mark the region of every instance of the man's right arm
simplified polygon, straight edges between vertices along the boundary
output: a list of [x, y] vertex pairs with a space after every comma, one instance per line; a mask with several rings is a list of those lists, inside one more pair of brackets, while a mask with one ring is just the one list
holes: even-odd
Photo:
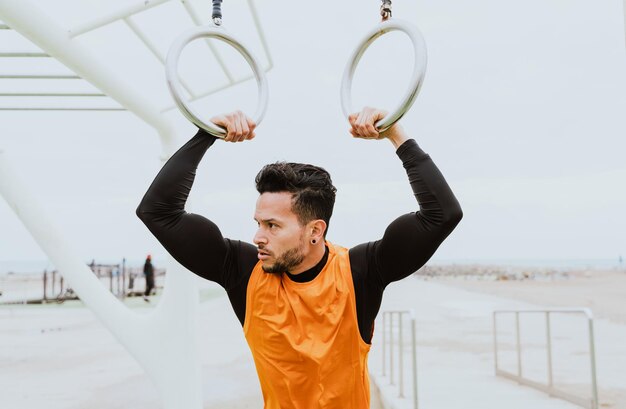
[[228, 288], [229, 277], [225, 276], [224, 266], [230, 247], [230, 241], [224, 238], [216, 225], [205, 217], [185, 212], [185, 204], [194, 181], [197, 167], [207, 150], [215, 142], [216, 138], [199, 129], [197, 134], [177, 151], [165, 164], [147, 191], [136, 211], [138, 216], [169, 253], [180, 263], [194, 273]]

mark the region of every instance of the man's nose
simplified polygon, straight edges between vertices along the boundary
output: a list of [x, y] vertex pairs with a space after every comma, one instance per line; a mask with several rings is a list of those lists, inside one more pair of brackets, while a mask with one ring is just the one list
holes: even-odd
[[258, 229], [255, 235], [253, 240], [254, 244], [258, 246], [260, 244], [266, 244], [267, 242], [266, 236], [263, 234], [262, 229]]

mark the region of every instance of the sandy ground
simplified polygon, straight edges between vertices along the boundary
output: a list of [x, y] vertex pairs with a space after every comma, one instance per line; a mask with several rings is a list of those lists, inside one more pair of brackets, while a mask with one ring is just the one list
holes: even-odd
[[[434, 351], [428, 354], [433, 367], [438, 364], [431, 358], [443, 349], [455, 354], [461, 351], [471, 352], [482, 362], [466, 363], [476, 368], [486, 362], [493, 367], [493, 324], [491, 312], [496, 309], [542, 309], [552, 307], [586, 307], [591, 309], [594, 315], [598, 388], [601, 408], [626, 409], [626, 274], [615, 271], [558, 274], [555, 280], [544, 277], [537, 280], [513, 280], [495, 281], [469, 277], [419, 278], [390, 286], [385, 296], [384, 308], [413, 308], [417, 311], [421, 350]], [[557, 387], [585, 397], [590, 397], [590, 358], [588, 352], [587, 322], [583, 316], [560, 316], [553, 317], [554, 376]], [[543, 315], [522, 317], [521, 324], [524, 374], [532, 380], [545, 383], [547, 378], [545, 322]], [[515, 334], [512, 316], [498, 318], [500, 354], [500, 365], [510, 372], [516, 372]], [[431, 307], [438, 304], [445, 309], [435, 312]], [[443, 321], [450, 326], [441, 329]], [[441, 287], [452, 289], [440, 292]]]
[[[576, 407], [557, 399], [550, 399], [545, 394], [493, 375], [493, 340], [491, 312], [499, 308], [533, 308], [547, 306], [585, 306], [593, 308], [596, 318], [597, 361], [601, 409], [626, 409], [626, 326], [623, 321], [626, 302], [620, 302], [620, 295], [626, 292], [626, 275], [608, 273], [604, 275], [582, 275], [559, 280], [491, 281], [464, 279], [425, 280], [412, 277], [388, 287], [381, 310], [412, 308], [417, 313], [420, 408], [507, 409], [572, 409]], [[0, 306], [0, 408], [94, 409], [129, 408], [146, 409], [160, 407], [158, 392], [139, 366], [87, 309], [77, 301], [63, 304]], [[262, 408], [262, 400], [254, 366], [241, 329], [222, 290], [208, 287], [202, 290], [199, 329], [202, 339], [201, 361], [202, 365], [204, 408]], [[585, 348], [584, 325], [574, 319], [567, 319], [555, 326], [555, 340], [559, 342], [555, 358], [555, 377], [561, 387], [589, 395], [588, 362]], [[536, 380], [545, 379], [545, 353], [542, 322], [524, 321], [525, 374]], [[397, 396], [397, 389], [385, 386], [386, 380], [380, 378], [382, 324], [379, 318], [370, 359], [370, 368], [386, 396]], [[504, 322], [502, 328], [500, 364], [513, 372], [515, 364], [512, 331]], [[138, 298], [126, 300], [130, 308], [145, 309], [152, 307]], [[372, 409], [379, 409], [377, 396], [372, 396]]]
[[596, 317], [607, 319], [620, 324], [626, 324], [626, 272], [612, 270], [614, 271], [601, 271], [571, 272], [565, 277], [559, 275], [556, 279], [528, 280], [501, 280], [497, 281], [469, 279], [461, 278], [440, 280], [434, 279], [439, 283], [469, 290], [555, 307], [586, 307], [591, 309]]
[[[0, 307], [0, 408], [32, 408], [45, 407], [49, 409], [108, 408], [160, 408], [158, 392], [136, 362], [117, 342], [88, 309], [77, 306], [77, 302], [67, 302], [61, 305]], [[205, 401], [204, 408], [229, 408], [238, 409], [263, 407], [253, 364], [246, 355], [247, 349], [244, 339], [233, 335], [242, 331], [225, 298], [221, 294], [216, 299], [204, 302], [201, 307], [201, 320], [207, 322], [211, 315], [218, 314], [225, 319], [219, 319], [219, 327], [200, 325], [202, 337], [207, 341], [201, 353]], [[139, 299], [132, 308], [151, 308]]]
[[[52, 409], [153, 409], [161, 406], [157, 390], [136, 362], [99, 322], [92, 313], [76, 301], [67, 301], [63, 304], [29, 305], [9, 305], [0, 307], [0, 408], [21, 409], [41, 408]], [[204, 409], [258, 409], [263, 407], [262, 397], [254, 365], [240, 326], [222, 289], [210, 288], [202, 289], [199, 329], [202, 341], [201, 353], [204, 405]], [[146, 304], [141, 298], [127, 299], [128, 308], [147, 310], [158, 301], [158, 297], [152, 297], [152, 304]], [[372, 409], [380, 409], [377, 397], [373, 396]]]

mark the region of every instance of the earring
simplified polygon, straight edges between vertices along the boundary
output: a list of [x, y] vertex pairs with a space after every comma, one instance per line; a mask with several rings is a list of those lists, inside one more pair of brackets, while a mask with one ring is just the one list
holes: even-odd
[[318, 242], [314, 239], [312, 239], [311, 242], [312, 244], [316, 244]]

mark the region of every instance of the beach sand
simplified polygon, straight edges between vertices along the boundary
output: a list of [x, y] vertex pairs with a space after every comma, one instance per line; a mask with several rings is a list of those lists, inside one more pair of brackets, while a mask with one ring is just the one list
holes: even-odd
[[[597, 359], [601, 409], [626, 409], [626, 331], [623, 296], [626, 291], [626, 274], [608, 272], [604, 274], [560, 274], [552, 281], [548, 279], [491, 281], [470, 277], [421, 278], [411, 277], [388, 286], [381, 309], [413, 308], [417, 315], [421, 408], [501, 408], [504, 403], [507, 408], [575, 408], [557, 399], [549, 399], [545, 394], [494, 376], [491, 313], [495, 308], [566, 307], [591, 307], [596, 317]], [[161, 407], [158, 392], [136, 362], [90, 312], [77, 301], [62, 304], [0, 306], [0, 408], [93, 409], [129, 408], [144, 409]], [[202, 289], [199, 323], [204, 408], [262, 408], [262, 398], [254, 365], [240, 326], [223, 291], [212, 284]], [[586, 361], [564, 364], [557, 375], [568, 380], [563, 386], [588, 390]], [[527, 351], [530, 355], [529, 374], [536, 370], [540, 378], [545, 355], [539, 338]], [[380, 340], [382, 324], [378, 319], [370, 360], [370, 370], [380, 372]], [[127, 300], [131, 308], [152, 308], [139, 298]], [[511, 352], [511, 342], [503, 339], [503, 349]], [[372, 396], [372, 409], [379, 409], [377, 396]], [[565, 329], [579, 330], [578, 323], [574, 322]], [[578, 345], [573, 345], [574, 353], [583, 356]], [[510, 364], [504, 356], [503, 365]], [[558, 336], [565, 339], [571, 335]]]
[[610, 320], [620, 324], [626, 324], [626, 271], [608, 270], [588, 270], [586, 271], [568, 271], [566, 275], [560, 273], [538, 279], [512, 280], [481, 280], [476, 277], [459, 277], [451, 279], [436, 280], [440, 283], [468, 290], [510, 298], [553, 307], [584, 307], [592, 309], [594, 316]]
[[[418, 280], [427, 285], [438, 285], [470, 292], [477, 295], [484, 295], [485, 303], [493, 297], [521, 302], [517, 308], [574, 308], [583, 307], [591, 309], [594, 317], [598, 385], [601, 408], [626, 409], [626, 272], [613, 270], [572, 270], [565, 272], [538, 273], [538, 269], [527, 269], [528, 274], [513, 274], [523, 279], [511, 279], [512, 274], [507, 274], [507, 279], [495, 280], [493, 275], [444, 275], [439, 277], [417, 276]], [[563, 389], [574, 391], [584, 391], [589, 389], [589, 378], [587, 326], [584, 316], [574, 317], [554, 316], [553, 323], [554, 348], [568, 349], [565, 341], [570, 343], [570, 355], [561, 358], [555, 357], [555, 375], [568, 380], [559, 386]], [[522, 333], [525, 327], [532, 335], [522, 339], [525, 360], [536, 361], [526, 364], [525, 370], [537, 381], [544, 382], [546, 378], [545, 361], [545, 319], [542, 315], [533, 317], [525, 316], [522, 321]], [[509, 370], [515, 372], [513, 329], [509, 322]], [[470, 349], [472, 343], [459, 342], [456, 349]], [[469, 298], [459, 294], [458, 299], [463, 299], [469, 307]], [[487, 329], [492, 325], [490, 319], [483, 323]], [[564, 368], [561, 374], [557, 373], [559, 367]], [[530, 280], [524, 276], [536, 277]], [[478, 328], [480, 324], [476, 323], [473, 327]], [[498, 308], [510, 308], [503, 305]]]
[[[0, 408], [21, 409], [41, 408], [52, 409], [152, 409], [161, 407], [158, 392], [144, 371], [87, 308], [82, 307], [80, 301], [67, 301], [63, 304], [29, 305], [8, 305], [0, 307]], [[202, 291], [204, 302], [200, 304], [199, 323], [204, 409], [258, 409], [264, 406], [255, 367], [240, 325], [223, 290], [209, 283]], [[126, 300], [131, 308], [146, 311], [152, 307], [139, 298]], [[372, 409], [380, 409], [377, 397], [373, 396]], [[153, 304], [158, 300], [153, 296]]]
[[[151, 409], [161, 407], [158, 392], [142, 369], [126, 351], [100, 323], [89, 310], [67, 302], [61, 305], [7, 306], [0, 308], [0, 408], [18, 408], [77, 409], [81, 408], [104, 409], [122, 408]], [[204, 408], [229, 408], [238, 409], [263, 407], [253, 362], [249, 359], [239, 323], [230, 309], [227, 298], [221, 295], [215, 299], [201, 304], [200, 320], [213, 325], [200, 325], [202, 344], [200, 356], [203, 374]], [[151, 308], [138, 303], [136, 308]], [[216, 321], [215, 315], [222, 317]]]

